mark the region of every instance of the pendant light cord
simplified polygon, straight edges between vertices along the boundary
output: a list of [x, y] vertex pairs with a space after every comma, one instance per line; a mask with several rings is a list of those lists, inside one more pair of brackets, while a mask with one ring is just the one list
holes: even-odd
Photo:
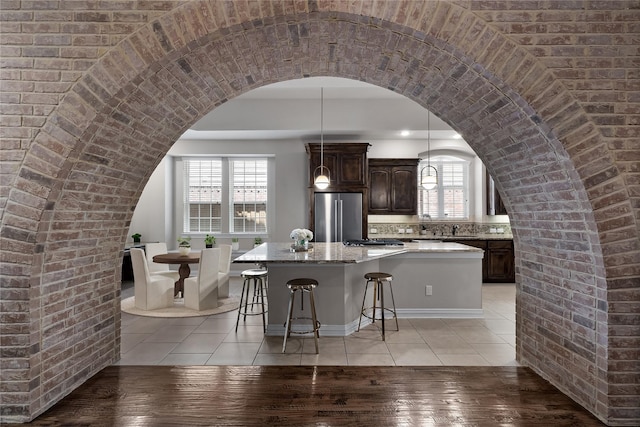
[[[313, 180], [315, 187], [321, 190], [325, 190], [330, 184], [330, 172], [328, 168], [324, 166], [324, 89], [325, 88], [321, 87], [321, 105], [320, 124], [321, 148], [320, 152], [321, 158], [320, 166], [315, 168], [313, 174], [314, 180]], [[320, 172], [316, 177], [316, 172]]]
[[323, 87], [321, 87], [321, 122], [320, 126], [321, 130], [321, 175], [323, 172], [323, 166], [324, 168], [323, 161], [323, 113], [324, 109], [323, 104], [324, 104], [323, 91]]
[[428, 109], [427, 128], [427, 132], [428, 152], [428, 169], [432, 168], [431, 167], [430, 162], [430, 112]]

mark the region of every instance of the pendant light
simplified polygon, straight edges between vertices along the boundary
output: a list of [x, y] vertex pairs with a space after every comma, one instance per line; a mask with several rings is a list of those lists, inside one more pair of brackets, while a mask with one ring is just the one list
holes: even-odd
[[427, 190], [433, 190], [437, 185], [437, 169], [430, 164], [430, 111], [426, 111], [428, 112], [427, 125], [427, 145], [428, 143], [427, 152], [427, 166], [421, 169], [420, 182], [422, 187]]
[[[323, 110], [324, 110], [323, 103], [323, 89], [321, 86], [321, 114], [320, 127], [321, 149], [321, 165], [317, 167], [314, 171], [314, 183], [315, 187], [321, 190], [328, 188], [330, 181], [330, 171], [323, 163]], [[316, 177], [316, 172], [318, 174]]]

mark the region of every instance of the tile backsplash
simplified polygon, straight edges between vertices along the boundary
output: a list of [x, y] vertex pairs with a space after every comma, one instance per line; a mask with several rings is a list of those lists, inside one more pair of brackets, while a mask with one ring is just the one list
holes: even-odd
[[440, 223], [436, 222], [420, 223], [375, 223], [369, 222], [369, 237], [373, 238], [377, 235], [400, 235], [405, 234], [412, 235], [419, 235], [421, 230], [427, 235], [451, 235], [454, 224], [459, 226], [455, 234], [463, 236], [486, 234], [511, 234], [511, 228], [509, 223], [493, 223], [489, 224], [466, 222], [454, 222]]

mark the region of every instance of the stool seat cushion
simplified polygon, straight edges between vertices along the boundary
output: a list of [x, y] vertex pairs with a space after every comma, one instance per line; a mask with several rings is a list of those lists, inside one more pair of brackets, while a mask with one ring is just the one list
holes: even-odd
[[390, 274], [382, 272], [369, 272], [371, 273], [366, 273], [364, 276], [365, 279], [372, 280], [377, 280], [375, 279], [384, 280], [391, 280], [393, 276]]
[[263, 277], [267, 275], [268, 274], [268, 270], [262, 269], [248, 269], [250, 270], [246, 270], [242, 271], [241, 276], [246, 278], [247, 277]]
[[314, 286], [314, 287], [318, 285], [318, 281], [314, 279], [308, 278], [295, 278], [297, 279], [292, 279], [287, 282], [287, 286], [291, 287], [294, 286]]

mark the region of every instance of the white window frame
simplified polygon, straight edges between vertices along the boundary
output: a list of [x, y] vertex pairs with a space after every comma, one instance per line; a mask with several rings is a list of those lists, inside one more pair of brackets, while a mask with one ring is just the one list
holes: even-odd
[[[266, 234], [268, 229], [267, 221], [268, 217], [269, 193], [268, 189], [269, 185], [269, 163], [267, 158], [261, 158], [257, 157], [253, 158], [243, 157], [227, 157], [228, 171], [228, 176], [229, 199], [228, 208], [229, 232], [236, 234]], [[264, 175], [265, 180], [264, 184], [256, 183], [250, 191], [256, 191], [255, 199], [263, 197], [256, 194], [264, 194], [264, 215], [259, 217], [262, 219], [254, 222], [262, 222], [264, 225], [264, 230], [249, 230], [246, 229], [246, 223], [250, 222], [248, 218], [243, 221], [241, 217], [236, 216], [236, 200], [234, 200], [235, 170], [235, 162], [265, 162], [265, 168]], [[244, 223], [243, 230], [237, 230], [235, 225], [237, 217]], [[245, 205], [258, 204], [254, 201], [248, 201]], [[244, 176], [252, 176], [252, 174], [246, 172]]]
[[[430, 218], [436, 220], [453, 220], [457, 221], [470, 219], [470, 161], [457, 156], [449, 155], [437, 155], [431, 157], [429, 161], [426, 159], [422, 159], [418, 167], [420, 171], [429, 164], [437, 169], [438, 175], [437, 186], [431, 190], [424, 189], [420, 184], [420, 172], [418, 175], [418, 214], [420, 218]], [[452, 189], [461, 189], [463, 194], [461, 204], [463, 202], [462, 215], [458, 216], [450, 216], [448, 212], [447, 203], [445, 203], [445, 195], [446, 191]], [[450, 165], [455, 164], [462, 166], [462, 183], [458, 185], [449, 185], [450, 179], [446, 176], [445, 165]], [[430, 195], [433, 200], [435, 194], [437, 208], [434, 213], [432, 209], [425, 211], [423, 200]]]
[[[181, 234], [202, 234], [200, 233], [218, 234], [222, 232], [222, 224], [224, 213], [224, 183], [225, 179], [224, 163], [222, 158], [194, 158], [184, 159], [183, 170], [183, 186], [182, 199], [183, 211], [181, 217], [182, 219]], [[200, 176], [200, 181], [204, 182], [202, 194], [202, 204], [206, 205], [209, 200], [211, 205], [219, 204], [219, 209], [220, 217], [210, 217], [213, 222], [218, 218], [220, 226], [217, 229], [213, 227], [205, 230], [192, 230], [191, 223], [191, 214], [193, 202], [189, 196], [189, 191], [191, 184], [189, 174], [189, 167], [191, 162], [210, 162], [214, 171], [210, 178]], [[219, 174], [215, 173], [218, 165], [212, 166], [219, 162]]]
[[[271, 156], [248, 156], [226, 155], [224, 156], [190, 157], [184, 157], [176, 159], [176, 192], [180, 214], [176, 217], [180, 219], [176, 225], [179, 235], [198, 235], [213, 234], [221, 237], [233, 235], [267, 236], [272, 213], [269, 198], [271, 194], [273, 177]], [[266, 190], [267, 194], [265, 225], [265, 231], [235, 231], [233, 226], [234, 214], [233, 202], [231, 194], [233, 182], [231, 162], [235, 160], [264, 160], [267, 165], [266, 177], [267, 181]], [[188, 188], [187, 175], [188, 161], [198, 161], [221, 160], [221, 206], [220, 210], [221, 214], [220, 229], [209, 231], [190, 231], [189, 216], [189, 204], [186, 198]]]

